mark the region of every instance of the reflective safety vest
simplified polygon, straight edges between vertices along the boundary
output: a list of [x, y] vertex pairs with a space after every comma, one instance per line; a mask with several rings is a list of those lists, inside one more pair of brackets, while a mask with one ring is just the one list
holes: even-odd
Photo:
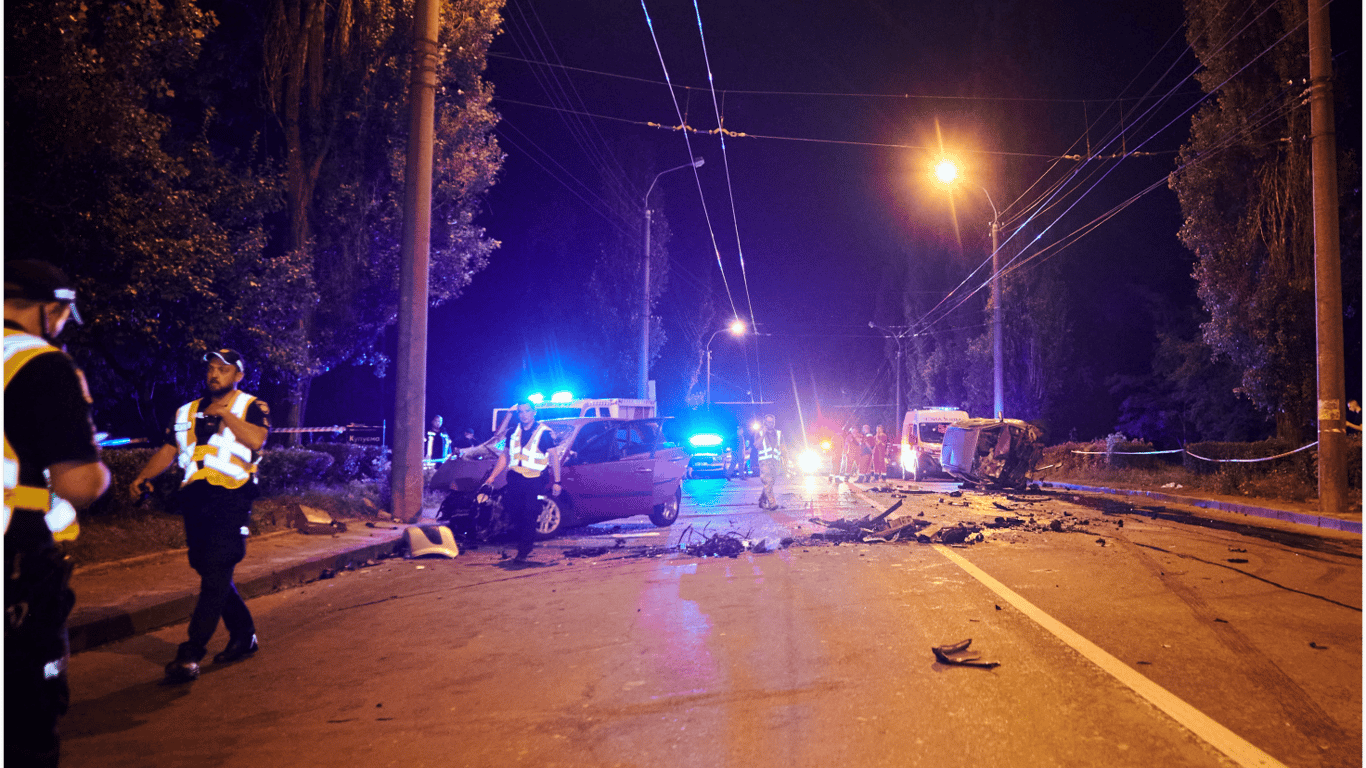
[[[240, 488], [248, 482], [256, 482], [256, 473], [260, 458], [256, 452], [236, 439], [230, 428], [224, 426], [210, 438], [207, 445], [197, 445], [195, 422], [198, 415], [199, 399], [183, 405], [177, 410], [174, 427], [179, 450], [178, 461], [184, 472], [182, 486], [199, 479], [207, 480], [210, 484], [231, 489]], [[257, 398], [237, 390], [229, 409], [231, 413], [239, 418], [244, 418], [249, 405]]]
[[527, 477], [536, 477], [549, 466], [549, 453], [541, 451], [539, 447], [542, 435], [549, 429], [542, 423], [532, 433], [526, 445], [521, 444], [521, 438], [523, 430], [520, 426], [514, 428], [509, 439], [509, 468]]
[[768, 440], [768, 431], [764, 430], [761, 434], [759, 452], [759, 461], [778, 460], [779, 447], [781, 442], [781, 430], [773, 430], [776, 436], [773, 445], [769, 445]]
[[[20, 465], [18, 456], [5, 435], [3, 449], [3, 468], [4, 490], [3, 525], [6, 532], [15, 508], [43, 512], [46, 525], [57, 541], [75, 540], [79, 534], [76, 510], [69, 502], [52, 493], [48, 487], [27, 486], [20, 484]], [[5, 389], [24, 364], [42, 354], [61, 351], [40, 337], [7, 328], [4, 333], [4, 385]]]

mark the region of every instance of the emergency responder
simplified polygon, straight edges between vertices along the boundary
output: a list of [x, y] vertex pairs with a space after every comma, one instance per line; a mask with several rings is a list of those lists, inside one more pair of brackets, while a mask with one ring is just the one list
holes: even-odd
[[75, 509], [88, 506], [107, 490], [111, 473], [101, 461], [91, 418], [91, 401], [81, 372], [55, 341], [69, 318], [79, 321], [72, 282], [55, 266], [38, 260], [17, 260], [4, 264], [4, 299], [4, 550], [6, 623], [4, 634], [4, 694], [5, 764], [29, 766], [57, 766], [59, 753], [58, 720], [68, 707], [69, 695], [66, 666], [69, 650], [66, 620], [75, 600], [68, 584], [70, 561], [53, 540], [71, 540], [78, 532]]
[[230, 637], [225, 649], [214, 657], [214, 663], [229, 663], [253, 655], [259, 648], [252, 615], [233, 584], [233, 570], [244, 557], [252, 502], [259, 494], [256, 471], [269, 430], [269, 408], [265, 402], [237, 389], [246, 372], [242, 355], [229, 348], [206, 353], [206, 396], [180, 406], [164, 434], [164, 442], [138, 474], [130, 489], [134, 497], [152, 489], [151, 480], [177, 462], [184, 471], [182, 483], [174, 498], [175, 510], [184, 517], [189, 564], [201, 577], [200, 591], [188, 628], [188, 640], [180, 644], [175, 658], [166, 667], [167, 681], [178, 683], [194, 680], [221, 617]]
[[547, 492], [547, 479], [552, 479], [548, 489], [551, 496], [558, 497], [561, 492], [561, 461], [555, 438], [549, 427], [537, 421], [535, 407], [529, 400], [516, 404], [519, 424], [509, 432], [504, 448], [491, 472], [481, 486], [476, 501], [486, 503], [501, 472], [507, 470], [507, 482], [502, 495], [502, 506], [510, 517], [518, 539], [517, 562], [525, 562], [534, 546], [542, 504], [537, 497]]
[[765, 509], [778, 509], [777, 498], [773, 489], [780, 472], [780, 463], [782, 456], [781, 431], [777, 429], [775, 417], [771, 414], [764, 416], [763, 428], [756, 437], [754, 449], [758, 456], [760, 475], [763, 489], [758, 505]]
[[439, 415], [434, 415], [431, 420], [426, 435], [424, 456], [427, 461], [438, 463], [444, 462], [451, 454], [451, 438], [443, 427], [443, 417]]

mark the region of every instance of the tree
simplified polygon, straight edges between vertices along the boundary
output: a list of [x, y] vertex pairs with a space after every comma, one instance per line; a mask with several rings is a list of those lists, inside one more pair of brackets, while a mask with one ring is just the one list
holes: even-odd
[[1312, 218], [1309, 163], [1309, 110], [1302, 97], [1308, 72], [1304, 2], [1279, 0], [1258, 16], [1252, 7], [1227, 5], [1217, 0], [1187, 0], [1188, 40], [1204, 68], [1197, 76], [1202, 88], [1214, 97], [1193, 116], [1190, 141], [1183, 147], [1169, 185], [1176, 192], [1184, 219], [1179, 238], [1197, 257], [1194, 275], [1208, 320], [1202, 326], [1203, 340], [1216, 354], [1231, 361], [1241, 371], [1242, 391], [1263, 411], [1276, 416], [1278, 436], [1298, 443], [1313, 420], [1316, 396]]
[[308, 278], [287, 255], [266, 259], [264, 220], [278, 201], [274, 180], [217, 156], [207, 137], [217, 117], [213, 110], [195, 109], [178, 86], [190, 77], [217, 19], [189, 0], [136, 3], [59, 1], [55, 3], [24, 2], [7, 5], [6, 172], [6, 251], [44, 256], [67, 269], [77, 281], [86, 322], [71, 333], [72, 347], [91, 380], [100, 427], [118, 429], [157, 428], [163, 418], [151, 405], [159, 395], [176, 402], [202, 385], [204, 349], [231, 345], [254, 362], [250, 375], [287, 365], [301, 350], [301, 339], [283, 330], [293, 325], [300, 298], [309, 296]]
[[1125, 395], [1117, 427], [1120, 432], [1166, 447], [1173, 447], [1199, 441], [1246, 441], [1266, 438], [1268, 419], [1254, 408], [1249, 399], [1241, 395], [1241, 373], [1228, 359], [1217, 359], [1200, 334], [1200, 313], [1159, 310], [1158, 343], [1153, 356], [1151, 371], [1144, 376], [1112, 376], [1109, 381], [1112, 392]]
[[[383, 361], [378, 345], [382, 330], [394, 321], [397, 310], [405, 148], [408, 120], [407, 85], [411, 68], [412, 0], [276, 0], [263, 30], [265, 104], [279, 131], [287, 223], [282, 234], [283, 250], [303, 256], [319, 298], [300, 315], [298, 331], [309, 343], [299, 363], [285, 421], [301, 423], [310, 379], [339, 363]], [[492, 132], [498, 116], [491, 110], [492, 88], [482, 80], [486, 51], [501, 23], [502, 0], [458, 0], [442, 3], [438, 48], [435, 151], [430, 260], [430, 298], [436, 305], [460, 294], [497, 246], [473, 221], [482, 199], [501, 166], [502, 156]]]

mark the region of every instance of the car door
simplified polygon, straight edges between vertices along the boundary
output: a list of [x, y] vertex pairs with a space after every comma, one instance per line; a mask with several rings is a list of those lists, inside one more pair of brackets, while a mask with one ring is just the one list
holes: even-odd
[[688, 468], [689, 457], [686, 451], [675, 447], [665, 447], [662, 425], [660, 419], [648, 419], [631, 422], [639, 429], [642, 441], [649, 446], [652, 459], [651, 494], [650, 509], [645, 510], [646, 515], [655, 506], [666, 503], [675, 493]]
[[655, 465], [655, 452], [659, 434], [650, 422], [637, 420], [621, 423], [617, 432], [622, 448], [621, 494], [619, 511], [615, 516], [625, 516], [649, 514], [654, 504], [653, 500]]
[[637, 462], [624, 460], [623, 451], [629, 443], [629, 427], [621, 420], [604, 419], [587, 423], [580, 427], [574, 441], [572, 462], [563, 470], [564, 490], [569, 494], [575, 517], [586, 521], [627, 516], [638, 513], [633, 511], [632, 498], [640, 493], [641, 481]]

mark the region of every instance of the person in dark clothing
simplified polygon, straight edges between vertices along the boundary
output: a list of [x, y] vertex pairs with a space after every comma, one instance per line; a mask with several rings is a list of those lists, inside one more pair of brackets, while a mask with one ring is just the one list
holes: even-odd
[[466, 427], [463, 432], [462, 436], [454, 439], [453, 444], [453, 448], [460, 450], [474, 447], [477, 443], [475, 439], [475, 431], [473, 427]]
[[57, 766], [60, 752], [59, 720], [69, 706], [69, 688], [66, 671], [69, 649], [66, 621], [76, 598], [68, 585], [72, 562], [56, 542], [71, 540], [79, 533], [75, 510], [87, 506], [105, 493], [111, 474], [101, 460], [91, 417], [91, 401], [81, 372], [55, 341], [69, 319], [77, 319], [74, 286], [56, 266], [38, 260], [17, 260], [5, 263], [4, 332], [4, 455], [5, 473], [4, 532], [5, 615], [4, 644], [4, 764], [28, 766]]
[[175, 498], [176, 509], [184, 518], [189, 564], [201, 576], [201, 589], [188, 628], [188, 639], [180, 644], [175, 659], [165, 667], [168, 682], [193, 681], [221, 617], [230, 637], [225, 649], [214, 657], [215, 663], [229, 663], [253, 655], [259, 648], [252, 616], [233, 583], [233, 571], [244, 555], [252, 502], [259, 494], [256, 472], [270, 425], [268, 404], [238, 389], [246, 368], [240, 353], [227, 348], [206, 353], [206, 397], [181, 405], [165, 434], [165, 441], [132, 482], [130, 491], [135, 497], [151, 489], [151, 480], [178, 461], [185, 474]]
[[554, 435], [547, 426], [537, 421], [534, 404], [528, 401], [517, 403], [518, 426], [510, 430], [503, 452], [481, 488], [477, 500], [484, 504], [493, 490], [493, 485], [503, 471], [507, 469], [507, 483], [502, 495], [502, 504], [512, 520], [519, 544], [516, 561], [525, 561], [534, 547], [538, 519], [541, 511], [540, 495], [547, 492], [557, 498], [560, 494], [561, 465]]

